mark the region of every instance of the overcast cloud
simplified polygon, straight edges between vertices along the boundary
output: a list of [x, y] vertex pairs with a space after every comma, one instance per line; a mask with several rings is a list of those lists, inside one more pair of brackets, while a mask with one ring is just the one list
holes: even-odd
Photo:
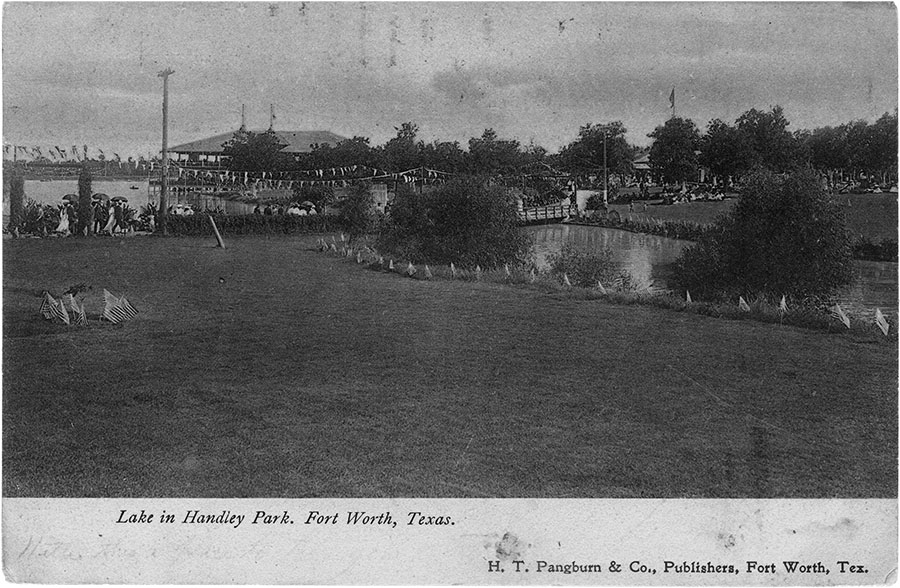
[[269, 103], [275, 103], [277, 129], [326, 129], [345, 136], [366, 135], [376, 144], [386, 141], [403, 121], [417, 122], [423, 139], [466, 141], [491, 126], [502, 137], [540, 144], [552, 151], [572, 140], [584, 123], [623, 120], [634, 143], [649, 144], [646, 134], [670, 116], [668, 96], [675, 85], [677, 115], [692, 118], [702, 129], [712, 117], [732, 121], [747, 109], [782, 105], [794, 129], [837, 124], [857, 118], [872, 120], [897, 106], [897, 21], [893, 4], [593, 3], [263, 3], [6, 3], [3, 12], [3, 141], [23, 145], [87, 145], [124, 154], [158, 152], [161, 141], [161, 82], [155, 75], [167, 66], [177, 71], [170, 79], [170, 144], [175, 144], [236, 129], [242, 103], [247, 105], [250, 128], [267, 128]]

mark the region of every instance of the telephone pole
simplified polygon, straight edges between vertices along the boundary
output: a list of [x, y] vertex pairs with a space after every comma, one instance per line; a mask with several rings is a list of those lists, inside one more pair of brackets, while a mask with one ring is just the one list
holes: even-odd
[[603, 201], [604, 209], [608, 211], [608, 186], [607, 163], [607, 132], [604, 128], [603, 141]]
[[175, 72], [170, 67], [158, 73], [158, 77], [163, 77], [163, 106], [162, 149], [162, 157], [159, 211], [157, 215], [158, 219], [158, 228], [164, 236], [167, 234], [167, 219], [168, 163], [167, 132], [168, 120], [168, 77]]

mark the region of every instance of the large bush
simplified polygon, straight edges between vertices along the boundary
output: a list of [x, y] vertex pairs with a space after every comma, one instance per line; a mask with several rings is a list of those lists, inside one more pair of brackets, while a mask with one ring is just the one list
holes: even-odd
[[731, 212], [719, 218], [711, 229], [706, 231], [695, 246], [686, 249], [676, 264], [675, 282], [698, 296], [708, 299], [742, 296], [777, 298], [784, 294], [797, 300], [824, 300], [839, 287], [849, 283], [852, 277], [851, 238], [846, 228], [843, 209], [825, 193], [815, 174], [807, 170], [783, 176], [761, 171], [750, 177], [740, 200]]
[[492, 268], [508, 264], [523, 264], [531, 261], [532, 246], [530, 238], [520, 227], [515, 198], [506, 188], [490, 184], [486, 179], [472, 176], [460, 176], [439, 187], [419, 194], [411, 190], [399, 190], [391, 204], [388, 217], [379, 239], [379, 246], [386, 250], [394, 251], [416, 262], [448, 264], [452, 262], [462, 267]]

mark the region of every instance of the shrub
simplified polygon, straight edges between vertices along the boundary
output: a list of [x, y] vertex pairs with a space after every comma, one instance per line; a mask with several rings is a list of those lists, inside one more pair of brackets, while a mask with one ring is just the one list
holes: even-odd
[[82, 236], [86, 231], [89, 236], [93, 231], [93, 214], [94, 210], [91, 205], [92, 197], [92, 175], [90, 170], [85, 163], [80, 172], [78, 179], [78, 222], [76, 227], [71, 227], [72, 233], [78, 236]]
[[796, 300], [825, 300], [839, 287], [849, 283], [852, 278], [850, 235], [846, 229], [843, 209], [829, 198], [812, 172], [802, 171], [781, 176], [766, 172], [756, 173], [750, 178], [741, 198], [732, 211], [721, 217], [701, 235], [697, 244], [685, 250], [675, 265], [674, 283], [706, 299], [735, 297], [741, 295], [759, 298], [786, 295]]
[[376, 226], [378, 213], [375, 209], [374, 201], [367, 183], [359, 183], [350, 188], [345, 199], [340, 204], [339, 220], [349, 233], [351, 244], [354, 239], [372, 232]]
[[389, 210], [389, 214], [379, 238], [379, 247], [386, 251], [393, 251], [415, 262], [448, 264], [452, 262], [461, 267], [495, 268], [507, 264], [520, 265], [530, 262], [532, 252], [531, 239], [520, 227], [515, 200], [509, 190], [500, 186], [492, 185], [485, 179], [472, 176], [459, 176], [439, 187], [417, 194], [407, 190], [398, 190]]
[[599, 210], [604, 209], [604, 206], [602, 194], [592, 194], [586, 202], [585, 207], [586, 210]]
[[10, 181], [9, 193], [10, 205], [9, 213], [10, 213], [9, 223], [10, 227], [20, 226], [23, 222], [24, 218], [24, 200], [25, 202], [24, 175], [18, 170], [14, 168]]
[[28, 234], [39, 235], [50, 233], [56, 228], [60, 220], [59, 211], [56, 207], [46, 205], [42, 205], [28, 198], [25, 203], [21, 221], [19, 225], [21, 232]]
[[612, 252], [608, 248], [597, 252], [588, 252], [582, 251], [569, 244], [565, 244], [559, 253], [549, 254], [548, 260], [552, 273], [561, 276], [566, 273], [573, 286], [586, 287], [595, 287], [599, 281], [608, 287], [614, 283], [631, 284], [633, 280], [628, 272], [620, 271], [612, 260]]

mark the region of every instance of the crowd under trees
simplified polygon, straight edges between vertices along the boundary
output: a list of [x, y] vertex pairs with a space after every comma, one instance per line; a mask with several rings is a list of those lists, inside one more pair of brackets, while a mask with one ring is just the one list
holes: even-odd
[[[295, 156], [279, 152], [283, 145], [273, 131], [258, 133], [239, 131], [225, 146], [225, 154], [231, 157], [230, 168], [236, 171], [283, 171], [362, 166], [394, 173], [423, 168], [458, 174], [485, 175], [520, 183], [524, 176], [539, 182], [541, 177], [575, 176], [595, 185], [601, 181], [605, 162], [609, 177], [622, 181], [632, 176], [632, 161], [647, 150], [627, 142], [626, 129], [622, 122], [589, 123], [581, 127], [577, 137], [553, 155], [540, 146], [503, 138], [490, 128], [462, 145], [456, 141], [422, 141], [417, 124], [408, 121], [396, 128], [396, 135], [381, 145], [372, 145], [367, 137], [355, 136], [333, 145], [314, 145], [312, 152]], [[833, 127], [793, 131], [780, 105], [766, 110], [749, 109], [732, 123], [713, 118], [702, 131], [693, 120], [673, 116], [647, 136], [652, 140], [649, 153], [653, 181], [673, 183], [698, 180], [701, 168], [721, 182], [736, 181], [759, 169], [780, 173], [811, 167], [834, 182], [865, 179], [880, 184], [897, 182], [897, 111], [886, 113], [873, 123], [858, 119]]]

